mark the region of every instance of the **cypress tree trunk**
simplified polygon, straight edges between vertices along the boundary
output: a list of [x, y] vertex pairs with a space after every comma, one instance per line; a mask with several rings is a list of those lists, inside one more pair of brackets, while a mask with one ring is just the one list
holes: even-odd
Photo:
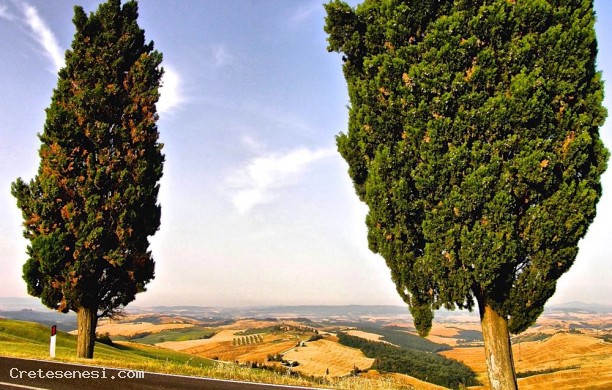
[[77, 357], [91, 359], [93, 358], [95, 339], [95, 332], [97, 324], [97, 308], [93, 308], [81, 307], [77, 313], [77, 327], [78, 331], [77, 344]]
[[514, 390], [518, 389], [512, 352], [510, 337], [508, 329], [508, 323], [506, 319], [498, 314], [489, 304], [483, 303], [483, 300], [479, 300], [479, 306], [482, 330], [484, 342], [486, 363], [491, 390]]

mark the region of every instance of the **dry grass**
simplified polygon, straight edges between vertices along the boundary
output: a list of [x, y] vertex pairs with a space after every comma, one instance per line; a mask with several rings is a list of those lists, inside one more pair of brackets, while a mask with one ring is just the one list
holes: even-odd
[[387, 375], [391, 376], [397, 381], [413, 387], [413, 388], [421, 390], [443, 390], [447, 388], [430, 383], [426, 382], [404, 374], [393, 373]]
[[376, 342], [380, 342], [392, 345], [394, 345], [386, 341], [382, 340], [383, 336], [377, 334], [356, 330], [351, 330], [345, 333], [349, 334], [349, 335]]
[[362, 370], [368, 369], [372, 366], [374, 359], [365, 357], [363, 353], [357, 349], [347, 347], [326, 339], [307, 343], [307, 347], [298, 347], [291, 350], [284, 354], [284, 358], [289, 361], [296, 361], [300, 363], [296, 370], [307, 375], [318, 376], [324, 376], [329, 368], [329, 376], [343, 376], [348, 374], [356, 367]]
[[258, 362], [262, 363], [267, 360], [267, 356], [282, 353], [296, 345], [296, 339], [282, 335], [277, 336], [271, 335], [265, 335], [263, 343], [243, 345], [235, 345], [230, 341], [223, 342], [214, 344], [204, 345], [183, 351], [185, 352], [203, 357], [216, 358], [226, 361], [239, 362]]
[[225, 329], [215, 334], [212, 338], [207, 339], [203, 339], [180, 341], [172, 341], [155, 344], [158, 346], [165, 348], [171, 349], [177, 351], [185, 351], [204, 346], [213, 345], [226, 342], [231, 342], [235, 336], [235, 334], [241, 330], [235, 330]]
[[232, 324], [222, 326], [219, 328], [236, 330], [241, 330], [257, 328], [262, 328], [279, 325], [278, 321], [257, 320], [251, 319], [245, 319], [243, 320], [239, 320]]
[[245, 345], [235, 345], [234, 339], [242, 337], [235, 334], [241, 331], [240, 329], [225, 329], [209, 339], [159, 343], [158, 346], [188, 353], [203, 357], [219, 359], [220, 360], [234, 362], [257, 362], [264, 363], [267, 359], [268, 355], [280, 354], [295, 346], [299, 340], [294, 336], [289, 334], [261, 334], [264, 341]]
[[96, 328], [96, 332], [100, 334], [108, 333], [112, 336], [120, 336], [131, 337], [138, 334], [147, 333], [157, 333], [169, 329], [176, 329], [193, 327], [193, 324], [170, 323], [160, 324], [155, 324], [148, 322], [120, 323], [113, 323], [107, 322], [100, 325]]
[[428, 390], [434, 388], [424, 387], [416, 387], [403, 379], [394, 375], [388, 375], [373, 376], [353, 376], [331, 379], [331, 385], [334, 388], [346, 390], [406, 390], [423, 389]]
[[456, 337], [459, 333], [459, 329], [453, 326], [436, 323], [434, 323], [431, 330], [429, 334], [426, 338], [432, 342], [450, 345], [451, 347], [455, 347], [459, 341]]
[[[517, 372], [534, 372], [553, 369], [561, 369], [555, 372], [535, 375], [519, 379], [519, 385], [521, 389], [544, 389], [567, 390], [587, 387], [591, 389], [610, 389], [612, 385], [612, 344], [585, 335], [575, 334], [559, 333], [544, 341], [524, 342], [513, 346], [514, 359]], [[449, 351], [441, 352], [445, 356], [462, 361], [476, 372], [481, 383], [487, 383], [487, 377], [484, 350], [481, 346], [477, 348], [460, 348]]]

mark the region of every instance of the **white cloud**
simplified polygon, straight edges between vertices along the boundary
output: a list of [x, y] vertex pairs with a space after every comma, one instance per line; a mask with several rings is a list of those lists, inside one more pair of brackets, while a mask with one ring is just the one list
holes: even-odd
[[56, 71], [64, 66], [64, 50], [62, 50], [55, 36], [44, 20], [40, 16], [36, 8], [26, 3], [22, 4], [26, 24], [30, 28], [34, 38], [42, 48], [45, 55], [50, 59], [54, 66]]
[[10, 21], [14, 21], [16, 18], [16, 16], [11, 13], [5, 5], [0, 4], [0, 18]]
[[335, 149], [328, 149], [310, 150], [306, 148], [299, 148], [283, 154], [270, 154], [253, 158], [247, 166], [234, 172], [226, 181], [226, 185], [232, 193], [231, 198], [232, 202], [238, 211], [243, 214], [248, 213], [254, 206], [272, 201], [279, 190], [293, 185], [300, 174], [315, 162], [335, 155]]
[[250, 151], [254, 152], [255, 153], [260, 153], [264, 148], [264, 147], [263, 143], [256, 139], [248, 135], [245, 135], [241, 137], [242, 144]]
[[212, 46], [212, 53], [214, 62], [216, 66], [220, 67], [228, 64], [234, 60], [234, 56], [232, 55], [224, 44], [218, 44]]
[[315, 1], [307, 5], [302, 6], [298, 8], [293, 12], [289, 18], [289, 21], [293, 23], [298, 23], [303, 21], [307, 19], [313, 15], [318, 12], [322, 12], [323, 8], [322, 3], [318, 1]]
[[171, 112], [183, 103], [185, 102], [185, 98], [181, 92], [181, 78], [179, 73], [171, 67], [164, 65], [164, 74], [162, 80], [162, 85], [160, 89], [160, 98], [157, 104], [158, 113], [162, 114]]

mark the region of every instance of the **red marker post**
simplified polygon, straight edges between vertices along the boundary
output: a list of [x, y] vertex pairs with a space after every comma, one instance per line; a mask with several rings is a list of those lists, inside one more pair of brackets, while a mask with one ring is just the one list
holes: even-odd
[[55, 358], [56, 346], [56, 338], [57, 326], [55, 325], [54, 324], [51, 328], [50, 347], [50, 356], [51, 358]]

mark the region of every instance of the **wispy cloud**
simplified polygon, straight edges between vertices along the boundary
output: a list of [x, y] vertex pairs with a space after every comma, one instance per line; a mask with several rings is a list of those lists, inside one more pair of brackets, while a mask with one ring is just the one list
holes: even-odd
[[172, 66], [163, 65], [164, 69], [164, 73], [162, 81], [162, 86], [160, 89], [160, 98], [157, 104], [157, 108], [160, 114], [169, 113], [175, 110], [187, 100], [182, 93], [181, 82], [181, 76]]
[[212, 54], [215, 65], [219, 67], [227, 65], [233, 61], [234, 57], [227, 48], [226, 44], [217, 44], [212, 46]]
[[16, 20], [17, 17], [9, 11], [7, 6], [3, 4], [0, 4], [0, 18], [10, 21], [12, 21]]
[[[40, 15], [37, 9], [33, 6], [25, 2], [17, 2], [23, 12], [23, 18], [21, 21], [29, 30], [33, 38], [40, 46], [44, 55], [51, 60], [54, 67], [54, 71], [57, 71], [65, 65], [64, 53], [59, 44], [56, 37], [45, 21]], [[165, 70], [160, 91], [161, 96], [157, 105], [158, 111], [163, 114], [171, 112], [187, 100], [182, 94], [181, 85], [181, 78], [179, 73], [175, 69], [170, 66], [164, 65]], [[20, 19], [11, 13], [5, 5], [0, 5], [0, 17], [12, 21], [16, 21]]]
[[267, 203], [273, 200], [281, 189], [292, 186], [303, 172], [307, 170], [309, 166], [318, 161], [334, 155], [335, 149], [325, 149], [311, 150], [303, 147], [281, 154], [277, 153], [259, 156], [253, 159], [244, 167], [236, 171], [227, 179], [226, 184], [231, 193], [231, 201], [238, 211], [243, 214], [248, 213], [254, 206]]
[[33, 37], [41, 47], [44, 53], [51, 61], [56, 71], [64, 66], [64, 50], [62, 50], [53, 32], [39, 14], [37, 9], [29, 4], [25, 2], [21, 4], [23, 11], [25, 24], [28, 26], [31, 31]]
[[314, 1], [309, 4], [301, 6], [294, 11], [290, 16], [288, 20], [293, 23], [298, 23], [303, 21], [307, 19], [313, 15], [318, 12], [322, 12], [323, 7], [320, 1]]

